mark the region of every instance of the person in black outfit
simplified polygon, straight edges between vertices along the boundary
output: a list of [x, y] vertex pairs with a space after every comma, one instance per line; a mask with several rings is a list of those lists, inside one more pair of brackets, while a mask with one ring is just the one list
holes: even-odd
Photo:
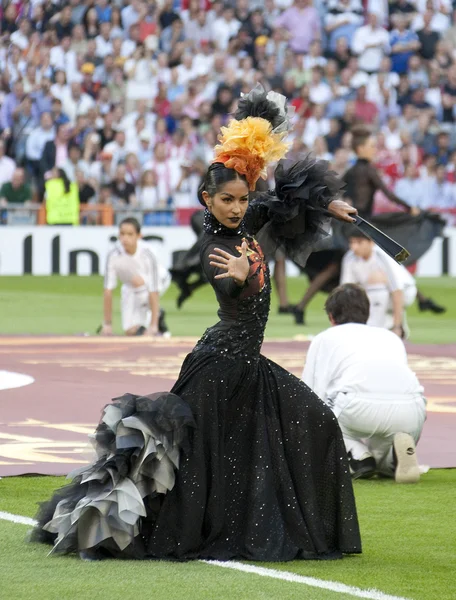
[[[357, 155], [358, 159], [354, 166], [347, 171], [343, 178], [346, 183], [345, 195], [357, 209], [360, 216], [370, 220], [384, 230], [387, 223], [384, 215], [378, 216], [378, 223], [372, 218], [374, 203], [374, 196], [377, 190], [381, 190], [386, 195], [388, 199], [406, 209], [412, 217], [420, 217], [420, 210], [415, 207], [411, 207], [391, 191], [382, 180], [372, 162], [375, 158], [376, 148], [375, 140], [370, 129], [363, 125], [353, 127], [353, 148]], [[438, 314], [444, 312], [445, 308], [438, 305], [431, 299], [426, 297], [418, 290], [417, 295], [420, 311], [429, 310]], [[392, 215], [390, 219], [393, 227], [396, 219], [400, 218], [400, 215]], [[432, 236], [429, 240], [428, 248], [433, 240]], [[424, 214], [420, 218], [427, 218]], [[413, 239], [407, 242], [412, 243]]]
[[204, 219], [204, 210], [198, 210], [192, 216], [190, 222], [191, 227], [197, 238], [194, 244], [189, 250], [183, 251], [178, 251], [173, 254], [173, 263], [170, 271], [173, 281], [178, 287], [180, 291], [177, 301], [177, 307], [181, 308], [183, 304], [193, 293], [197, 289], [208, 282], [201, 264], [200, 257], [201, 240], [204, 234], [204, 229], [203, 225]]
[[452, 66], [448, 71], [447, 81], [444, 83], [442, 99], [443, 99], [443, 121], [452, 123], [455, 119], [454, 117], [454, 113], [456, 102], [456, 67]]
[[417, 32], [418, 38], [421, 45], [420, 48], [419, 53], [423, 59], [430, 60], [434, 58], [437, 44], [440, 38], [440, 34], [437, 32], [432, 30], [430, 26], [433, 14], [432, 12], [426, 11], [423, 15], [424, 28]]
[[412, 208], [405, 202], [394, 194], [386, 185], [380, 177], [376, 169], [371, 162], [374, 160], [376, 152], [376, 144], [375, 139], [370, 129], [363, 125], [352, 127], [353, 140], [352, 145], [353, 149], [357, 156], [357, 161], [343, 176], [346, 186], [344, 193], [358, 211], [359, 216], [370, 219], [373, 213], [375, 191], [380, 190], [386, 195], [388, 199], [408, 210], [414, 216], [418, 215], [420, 211], [416, 208]]
[[[370, 128], [364, 125], [357, 125], [352, 128], [353, 141], [352, 146], [359, 160], [342, 176], [345, 183], [344, 197], [357, 209], [359, 215], [368, 220], [411, 250], [411, 243], [416, 249], [410, 253], [417, 259], [429, 248], [434, 237], [440, 234], [442, 227], [440, 223], [433, 223], [415, 207], [411, 207], [388, 188], [382, 180], [372, 162], [375, 158], [376, 144]], [[304, 269], [310, 280], [310, 284], [300, 302], [294, 307], [293, 314], [297, 325], [305, 325], [304, 311], [318, 291], [331, 292], [338, 284], [342, 259], [348, 247], [344, 230], [336, 222], [333, 227], [333, 244], [327, 247], [320, 248], [310, 256]], [[396, 214], [373, 217], [374, 197], [377, 190], [381, 190], [389, 199], [407, 210], [409, 215]], [[417, 291], [417, 300], [421, 311], [429, 310], [438, 314], [447, 310]], [[416, 240], [411, 239], [416, 235]]]
[[[107, 557], [180, 560], [193, 559], [280, 561], [299, 559], [338, 559], [346, 553], [361, 553], [359, 529], [344, 441], [335, 415], [301, 380], [260, 354], [269, 309], [271, 284], [262, 250], [254, 235], [267, 226], [270, 244], [286, 243], [293, 256], [305, 260], [326, 218], [324, 210], [352, 223], [353, 208], [334, 197], [340, 192], [340, 183], [321, 162], [306, 158], [291, 165], [281, 161], [276, 171], [276, 194], [265, 194], [249, 203], [249, 193], [260, 173], [253, 162], [282, 157], [281, 134], [272, 133], [283, 123], [283, 111], [263, 94], [246, 107], [255, 120], [245, 127], [252, 134], [273, 144], [261, 155], [250, 154], [243, 141], [234, 142], [232, 121], [222, 143], [224, 150], [209, 168], [199, 195], [206, 208], [200, 259], [219, 303], [219, 322], [208, 329], [185, 361], [173, 390], [147, 396], [125, 395], [106, 407], [94, 437], [99, 459], [76, 476], [75, 480], [42, 506], [32, 540], [54, 543], [54, 553], [78, 553], [87, 560]], [[261, 121], [267, 121], [266, 138], [258, 130]], [[224, 164], [233, 160], [239, 171]], [[243, 152], [236, 157], [234, 145]], [[120, 512], [119, 503], [129, 509]]]
[[411, 3], [406, 0], [399, 0], [390, 3], [389, 10], [390, 20], [394, 28], [396, 21], [396, 17], [405, 17], [408, 27], [410, 25], [414, 17], [417, 13], [416, 7]]

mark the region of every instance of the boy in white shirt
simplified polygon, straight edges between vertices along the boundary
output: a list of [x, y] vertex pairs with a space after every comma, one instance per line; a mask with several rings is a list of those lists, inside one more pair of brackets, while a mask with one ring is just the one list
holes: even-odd
[[333, 326], [315, 337], [308, 351], [302, 379], [333, 411], [337, 418], [343, 434], [353, 479], [370, 477], [376, 473], [395, 478], [398, 483], [413, 483], [419, 480], [420, 474], [416, 456], [415, 445], [419, 440], [426, 416], [426, 401], [423, 395], [423, 389], [414, 373], [408, 368], [406, 351], [402, 341], [389, 330], [366, 326], [369, 313], [369, 301], [366, 293], [359, 285], [347, 284], [335, 289], [327, 299], [325, 309]]
[[120, 243], [108, 254], [105, 274], [104, 291], [104, 323], [101, 329], [101, 333], [112, 336], [112, 292], [117, 286], [118, 280], [122, 282], [121, 297], [121, 304], [122, 326], [126, 335], [135, 336], [147, 333], [154, 336], [161, 334], [170, 336], [164, 320], [164, 311], [159, 308], [159, 295], [165, 291], [169, 285], [170, 279], [169, 273], [158, 265], [155, 256], [141, 239], [140, 223], [134, 218], [129, 217], [120, 222], [119, 237]]
[[406, 334], [406, 318], [405, 309], [416, 300], [417, 290], [414, 278], [403, 266], [399, 265], [360, 231], [353, 228], [349, 237], [350, 251], [345, 254], [342, 261], [340, 284], [351, 283], [359, 284], [366, 292], [370, 302], [370, 313], [367, 325], [390, 329], [400, 337], [404, 338]]

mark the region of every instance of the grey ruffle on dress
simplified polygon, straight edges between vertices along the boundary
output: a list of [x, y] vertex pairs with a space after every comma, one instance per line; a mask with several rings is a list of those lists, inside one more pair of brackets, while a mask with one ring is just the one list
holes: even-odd
[[104, 409], [100, 423], [92, 437], [92, 441], [97, 455], [97, 460], [89, 466], [75, 471], [68, 476], [73, 478], [73, 483], [57, 491], [50, 503], [44, 504], [38, 517], [41, 526], [34, 530], [32, 540], [55, 542], [51, 553], [65, 553], [103, 547], [112, 553], [117, 551], [135, 556], [143, 554], [140, 532], [140, 521], [147, 517], [151, 519], [150, 501], [164, 495], [174, 487], [175, 473], [179, 466], [180, 451], [187, 449], [188, 429], [194, 427], [193, 416], [187, 404], [174, 394], [161, 393], [142, 397], [129, 394], [115, 400]]

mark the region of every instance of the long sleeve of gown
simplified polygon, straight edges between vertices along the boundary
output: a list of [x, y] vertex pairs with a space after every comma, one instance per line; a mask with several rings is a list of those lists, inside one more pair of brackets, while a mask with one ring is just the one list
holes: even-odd
[[381, 190], [386, 196], [389, 200], [409, 210], [410, 206], [390, 190], [379, 175], [376, 169], [370, 164], [368, 170], [368, 175], [372, 184], [376, 190]]
[[284, 160], [279, 163], [275, 173], [275, 192], [260, 194], [248, 209], [251, 214], [246, 214], [246, 227], [249, 233], [258, 234], [257, 238], [267, 257], [273, 258], [278, 248], [282, 249], [291, 260], [304, 267], [309, 256], [318, 242], [329, 234], [330, 226], [330, 218], [327, 211], [328, 205], [340, 195], [343, 183], [336, 173], [328, 169], [330, 163], [307, 156], [303, 160], [297, 161]]
[[229, 277], [220, 279], [215, 279], [216, 275], [225, 273], [225, 271], [211, 265], [209, 255], [214, 253], [215, 248], [218, 248], [227, 252], [232, 255], [237, 255], [233, 252], [233, 248], [222, 243], [212, 243], [207, 245], [202, 254], [202, 266], [205, 274], [215, 291], [218, 296], [226, 296], [233, 299], [238, 297], [247, 284], [243, 286], [238, 285], [233, 279]]

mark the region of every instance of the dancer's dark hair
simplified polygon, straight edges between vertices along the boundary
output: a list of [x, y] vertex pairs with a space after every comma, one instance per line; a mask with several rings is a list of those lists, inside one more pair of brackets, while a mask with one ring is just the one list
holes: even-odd
[[203, 180], [198, 189], [198, 201], [204, 206], [206, 206], [202, 195], [205, 190], [211, 197], [219, 191], [221, 187], [227, 183], [238, 179], [246, 182], [246, 179], [244, 175], [238, 173], [236, 170], [228, 168], [222, 163], [215, 162], [210, 165]]
[[340, 286], [333, 290], [326, 301], [325, 306], [326, 313], [330, 316], [336, 325], [340, 325], [348, 323], [355, 323], [366, 324], [369, 317], [370, 305], [368, 297], [364, 289], [358, 285], [349, 283]]
[[360, 124], [355, 126], [351, 129], [352, 137], [352, 147], [353, 151], [357, 152], [358, 148], [366, 143], [369, 137], [373, 135], [372, 129], [366, 125]]

